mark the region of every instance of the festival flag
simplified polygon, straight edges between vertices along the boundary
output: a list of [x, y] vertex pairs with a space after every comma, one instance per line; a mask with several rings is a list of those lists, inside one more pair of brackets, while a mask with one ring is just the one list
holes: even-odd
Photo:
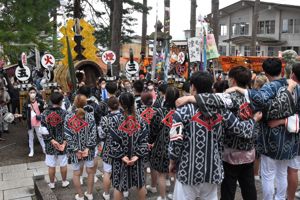
[[77, 91], [76, 78], [74, 66], [71, 52], [68, 36], [66, 36], [67, 44], [68, 57], [69, 71], [71, 79], [72, 87], [73, 91], [75, 92]]

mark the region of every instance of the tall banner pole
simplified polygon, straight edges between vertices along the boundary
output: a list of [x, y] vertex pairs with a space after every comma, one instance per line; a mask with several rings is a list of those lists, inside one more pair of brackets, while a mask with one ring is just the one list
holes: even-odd
[[166, 42], [166, 46], [165, 57], [165, 61], [164, 76], [164, 84], [167, 84], [167, 79], [169, 68], [170, 62], [169, 51], [168, 42]]
[[207, 65], [207, 52], [206, 45], [207, 47], [206, 43], [207, 39], [206, 41], [206, 30], [204, 30], [204, 66], [203, 71], [206, 71]]
[[154, 42], [153, 53], [152, 66], [152, 70], [151, 79], [153, 80], [155, 79], [156, 65], [156, 46], [157, 40], [156, 42], [157, 38], [157, 27], [158, 11], [158, 2], [157, 0], [156, 7], [157, 7], [156, 10], [156, 18], [155, 29]]

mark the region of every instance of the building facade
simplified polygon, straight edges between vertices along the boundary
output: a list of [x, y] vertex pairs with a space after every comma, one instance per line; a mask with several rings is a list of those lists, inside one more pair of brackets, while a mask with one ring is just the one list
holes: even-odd
[[295, 50], [300, 55], [300, 6], [285, 5], [281, 4], [262, 2], [260, 4], [259, 10], [258, 26], [253, 28], [252, 24], [252, 20], [254, 12], [254, 1], [242, 0], [220, 10], [219, 27], [219, 54], [222, 56], [236, 56], [240, 50], [241, 56], [250, 56], [250, 50], [252, 29], [255, 28], [257, 32], [256, 52], [256, 56], [278, 56], [279, 52], [291, 49]]

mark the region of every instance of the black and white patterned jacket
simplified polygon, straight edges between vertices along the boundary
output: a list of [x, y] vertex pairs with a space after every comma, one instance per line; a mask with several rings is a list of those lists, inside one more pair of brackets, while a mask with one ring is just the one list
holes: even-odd
[[237, 118], [228, 110], [224, 110], [210, 118], [206, 118], [195, 104], [187, 104], [187, 105], [177, 108], [173, 116], [173, 122], [170, 134], [169, 157], [176, 162], [177, 179], [183, 184], [194, 185], [199, 185], [203, 183], [220, 184], [224, 178], [224, 174], [222, 162], [222, 152], [223, 134], [234, 134], [241, 137], [250, 138], [255, 137], [255, 120], [251, 119], [247, 121], [239, 122]]
[[41, 126], [47, 128], [49, 134], [42, 134], [45, 144], [45, 150], [47, 155], [64, 155], [66, 152], [66, 150], [62, 151], [57, 150], [53, 145], [51, 142], [52, 138], [60, 144], [63, 144], [64, 138], [64, 123], [65, 119], [68, 114], [68, 112], [60, 108], [51, 106], [51, 107], [46, 110], [42, 115]]
[[[77, 163], [81, 161], [90, 161], [94, 160], [95, 150], [95, 148], [97, 144], [97, 137], [95, 121], [94, 117], [90, 113], [86, 112], [85, 116], [81, 119], [74, 113], [67, 115], [65, 121], [64, 125], [65, 135], [65, 139], [67, 142], [67, 151], [68, 155], [69, 163]], [[76, 152], [80, 151], [84, 151], [87, 148], [89, 148], [88, 156], [81, 159], [78, 159]]]
[[[32, 128], [31, 123], [31, 104], [35, 102], [31, 102], [29, 98], [28, 100], [25, 101], [22, 108], [22, 119], [25, 120], [26, 120], [26, 129], [27, 131], [31, 129]], [[36, 98], [36, 99], [40, 113], [41, 113], [41, 115], [44, 110], [44, 101], [42, 99]]]

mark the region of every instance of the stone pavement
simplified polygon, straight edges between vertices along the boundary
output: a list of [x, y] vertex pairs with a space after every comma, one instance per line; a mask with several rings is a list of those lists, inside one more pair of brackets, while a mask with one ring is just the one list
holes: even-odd
[[[12, 200], [10, 199], [19, 200], [37, 200], [34, 193], [33, 178], [32, 180], [33, 173], [38, 171], [44, 173], [46, 181], [49, 182], [48, 169], [43, 161], [29, 163], [6, 166], [0, 167], [0, 200]], [[53, 191], [56, 196], [58, 200], [73, 200], [76, 193], [76, 191], [73, 185], [72, 177], [73, 173], [71, 165], [68, 165], [68, 171], [67, 178], [70, 182], [70, 185], [66, 188], [61, 188], [61, 180], [60, 169], [58, 165], [56, 168], [56, 174], [55, 179], [56, 183], [56, 187]], [[101, 158], [98, 161], [98, 168], [96, 176], [100, 179], [98, 181], [94, 186], [93, 190], [94, 200], [103, 200], [102, 194], [104, 190], [102, 182], [102, 172], [103, 168]], [[136, 189], [132, 188], [129, 192], [129, 197], [122, 199], [137, 200], [137, 196]], [[262, 191], [261, 182], [257, 180], [256, 184], [258, 197], [258, 200], [262, 200]], [[156, 200], [159, 195], [159, 192], [154, 193], [148, 192], [146, 199], [149, 200]], [[83, 175], [84, 179], [84, 184], [82, 187], [82, 191], [87, 191], [87, 175], [85, 171]], [[240, 189], [241, 188], [237, 187], [236, 200], [242, 200]], [[167, 194], [173, 192], [173, 186], [166, 188]], [[113, 200], [113, 188], [110, 188], [110, 193]], [[150, 184], [150, 175], [148, 174], [147, 184]], [[218, 195], [220, 198], [220, 188], [218, 188]]]

